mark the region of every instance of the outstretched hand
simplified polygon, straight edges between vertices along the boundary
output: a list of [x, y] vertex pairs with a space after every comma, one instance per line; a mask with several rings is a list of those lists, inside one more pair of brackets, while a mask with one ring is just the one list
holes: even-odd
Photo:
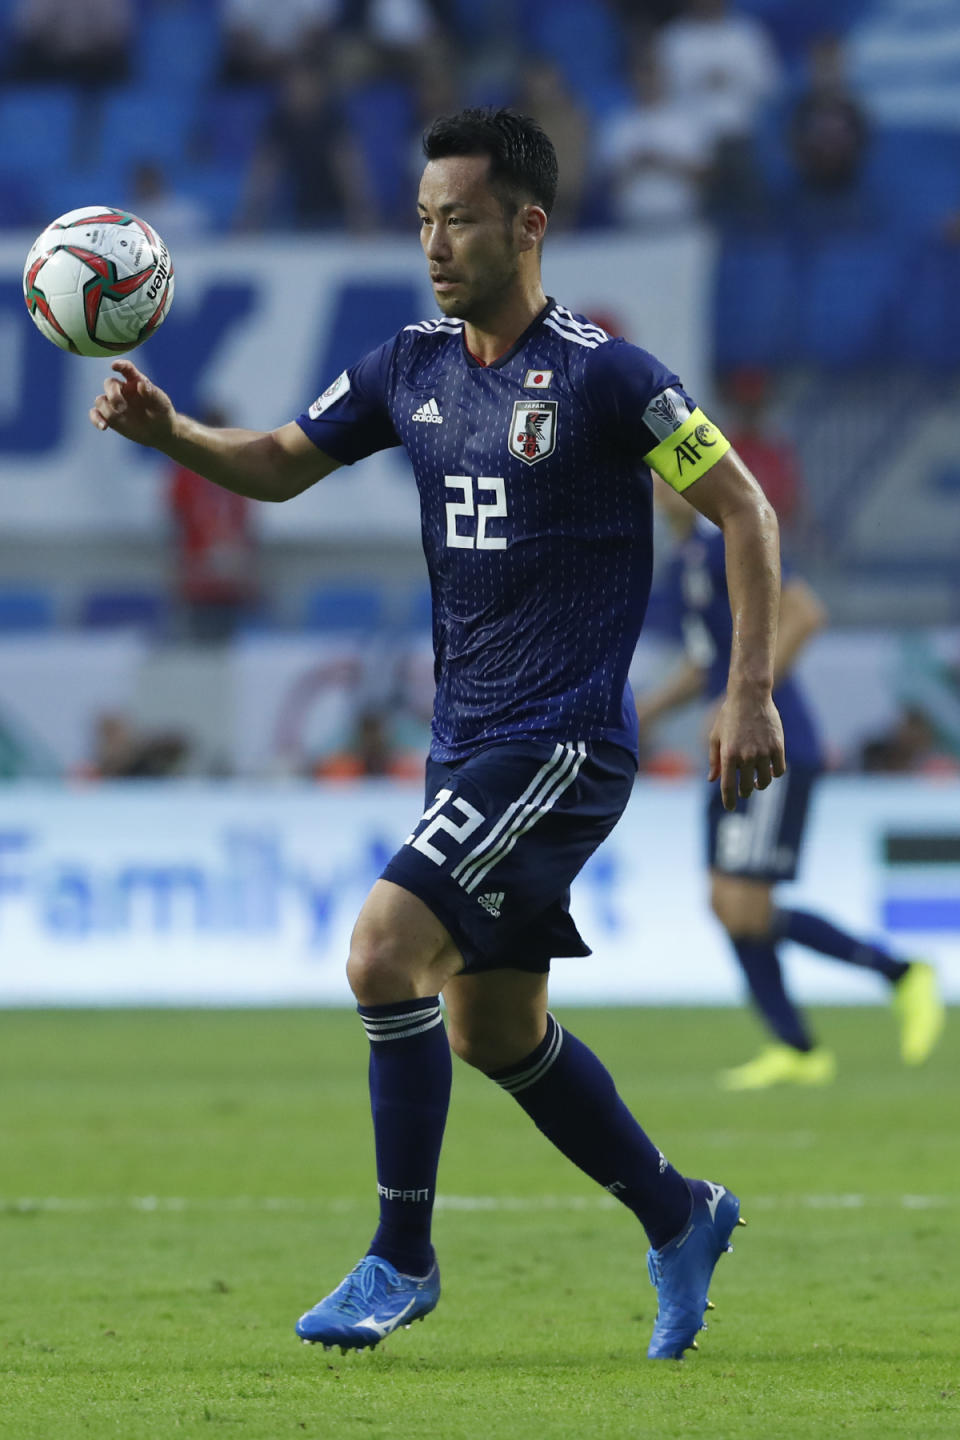
[[752, 701], [728, 695], [718, 710], [709, 738], [709, 782], [720, 779], [723, 804], [727, 811], [735, 809], [738, 796], [746, 799], [755, 789], [766, 789], [773, 780], [786, 772], [782, 723], [771, 698]]
[[109, 376], [104, 383], [104, 392], [97, 397], [89, 413], [90, 421], [101, 431], [111, 429], [140, 444], [160, 448], [172, 434], [175, 411], [171, 399], [128, 360], [116, 360], [111, 367], [118, 374]]

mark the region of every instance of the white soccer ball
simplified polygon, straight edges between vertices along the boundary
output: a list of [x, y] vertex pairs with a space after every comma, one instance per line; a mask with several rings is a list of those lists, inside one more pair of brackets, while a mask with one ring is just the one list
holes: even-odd
[[45, 337], [64, 350], [87, 356], [110, 356], [133, 350], [155, 331], [168, 314], [174, 294], [174, 266], [166, 246], [152, 226], [128, 212], [106, 206], [90, 206], [73, 210], [54, 220], [38, 237], [28, 253], [23, 276], [24, 299], [33, 321]]

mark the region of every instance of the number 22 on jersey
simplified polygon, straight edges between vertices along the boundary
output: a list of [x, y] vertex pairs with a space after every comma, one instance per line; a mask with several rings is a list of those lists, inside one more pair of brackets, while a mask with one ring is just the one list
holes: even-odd
[[[508, 516], [504, 477], [470, 476], [448, 475], [443, 478], [448, 491], [455, 490], [460, 492], [459, 498], [446, 500], [446, 543], [449, 548], [488, 550], [503, 550], [507, 548], [506, 537], [487, 534], [486, 525], [491, 519]], [[493, 502], [479, 499], [481, 492], [493, 494]]]

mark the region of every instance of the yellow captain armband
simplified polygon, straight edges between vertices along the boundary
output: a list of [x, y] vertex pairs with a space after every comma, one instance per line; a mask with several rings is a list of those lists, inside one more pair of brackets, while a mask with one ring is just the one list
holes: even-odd
[[682, 492], [703, 475], [730, 449], [730, 442], [705, 416], [698, 407], [682, 425], [643, 457], [645, 463], [678, 492]]

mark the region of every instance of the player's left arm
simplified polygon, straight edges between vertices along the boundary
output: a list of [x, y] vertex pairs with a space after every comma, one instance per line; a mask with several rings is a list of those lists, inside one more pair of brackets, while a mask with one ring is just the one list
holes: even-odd
[[755, 479], [733, 450], [728, 448], [707, 470], [681, 491], [687, 500], [724, 532], [726, 578], [733, 626], [730, 667], [726, 695], [711, 731], [709, 780], [720, 779], [724, 807], [732, 811], [738, 797], [766, 787], [786, 770], [782, 725], [772, 697], [775, 675], [780, 589], [779, 527], [773, 510]]

